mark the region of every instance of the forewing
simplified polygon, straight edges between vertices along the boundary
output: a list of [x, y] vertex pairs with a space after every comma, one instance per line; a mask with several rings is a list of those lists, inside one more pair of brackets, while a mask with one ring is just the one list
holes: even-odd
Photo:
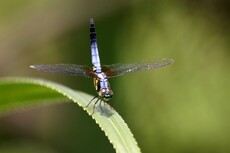
[[106, 74], [108, 78], [115, 77], [123, 75], [127, 73], [130, 73], [145, 70], [149, 70], [158, 68], [166, 66], [171, 64], [175, 61], [172, 59], [160, 59], [162, 60], [154, 61], [146, 61], [134, 63], [128, 64], [118, 64], [106, 65], [102, 66], [102, 71]]
[[49, 65], [31, 65], [30, 67], [37, 70], [46, 72], [51, 73], [65, 74], [70, 75], [82, 76], [89, 77], [94, 77], [94, 74], [91, 68], [85, 65], [66, 64], [51, 64]]

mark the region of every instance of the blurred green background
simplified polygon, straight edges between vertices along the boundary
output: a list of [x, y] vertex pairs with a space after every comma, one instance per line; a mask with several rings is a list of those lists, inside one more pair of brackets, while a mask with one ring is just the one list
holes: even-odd
[[[95, 21], [100, 55], [102, 64], [123, 63], [145, 60], [152, 60], [170, 57], [175, 59], [175, 63], [168, 67], [153, 71], [140, 72], [110, 80], [114, 93], [111, 104], [123, 117], [134, 134], [143, 152], [174, 153], [226, 153], [230, 152], [230, 123], [229, 119], [230, 111], [230, 62], [229, 57], [230, 43], [230, 4], [228, 0], [180, 0], [170, 1], [132, 0], [128, 1], [118, 0], [97, 0], [93, 1], [67, 0], [34, 1], [30, 0], [10, 1], [0, 1], [0, 76], [17, 76], [40, 77], [55, 81], [77, 90], [84, 91], [93, 95], [96, 95], [91, 79], [76, 77], [50, 74], [37, 72], [28, 67], [32, 64], [70, 63], [91, 65], [89, 38], [89, 18], [93, 17]], [[82, 109], [71, 103], [65, 103], [54, 106], [40, 106], [25, 110], [19, 110], [6, 115], [0, 118], [0, 153], [23, 152], [62, 153], [85, 152], [114, 152], [112, 146], [98, 126]]]

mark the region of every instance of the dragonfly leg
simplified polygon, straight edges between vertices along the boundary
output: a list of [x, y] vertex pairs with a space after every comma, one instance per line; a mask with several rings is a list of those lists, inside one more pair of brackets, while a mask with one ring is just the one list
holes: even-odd
[[103, 114], [103, 110], [101, 106], [102, 100], [104, 102], [101, 98], [100, 100], [99, 107]]
[[[93, 114], [97, 103], [99, 102], [99, 107], [102, 113], [104, 112], [102, 106], [102, 101], [104, 106], [109, 104], [105, 103], [107, 102], [104, 102], [102, 98], [98, 97], [98, 95], [97, 95], [94, 97], [93, 98], [84, 108], [88, 107], [92, 102], [94, 99], [98, 98], [94, 104], [93, 107], [93, 111], [91, 115]], [[109, 105], [111, 110], [113, 110], [113, 108]]]
[[98, 98], [96, 102], [95, 102], [93, 107], [93, 111], [91, 115], [94, 113], [95, 107], [99, 100], [101, 101], [101, 98]]
[[99, 96], [97, 95], [84, 107], [84, 108], [88, 107], [93, 100]]

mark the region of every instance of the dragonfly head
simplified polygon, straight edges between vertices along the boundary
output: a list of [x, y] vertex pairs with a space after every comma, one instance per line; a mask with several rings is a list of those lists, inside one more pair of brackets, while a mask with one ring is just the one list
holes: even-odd
[[101, 89], [100, 89], [98, 93], [99, 97], [100, 97], [104, 100], [103, 101], [107, 102], [111, 100], [109, 99], [111, 99], [113, 95], [113, 91], [111, 89], [107, 88], [103, 88]]

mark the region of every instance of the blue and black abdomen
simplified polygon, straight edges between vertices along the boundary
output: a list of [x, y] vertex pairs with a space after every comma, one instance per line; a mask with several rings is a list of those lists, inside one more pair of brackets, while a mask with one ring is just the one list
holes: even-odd
[[96, 35], [95, 25], [93, 20], [91, 17], [90, 22], [90, 35], [91, 51], [92, 60], [93, 70], [94, 72], [99, 73], [101, 72], [101, 67], [99, 55], [98, 50], [97, 44]]
[[96, 34], [95, 25], [93, 20], [91, 17], [90, 22], [90, 41], [91, 45], [92, 43], [96, 43]]

